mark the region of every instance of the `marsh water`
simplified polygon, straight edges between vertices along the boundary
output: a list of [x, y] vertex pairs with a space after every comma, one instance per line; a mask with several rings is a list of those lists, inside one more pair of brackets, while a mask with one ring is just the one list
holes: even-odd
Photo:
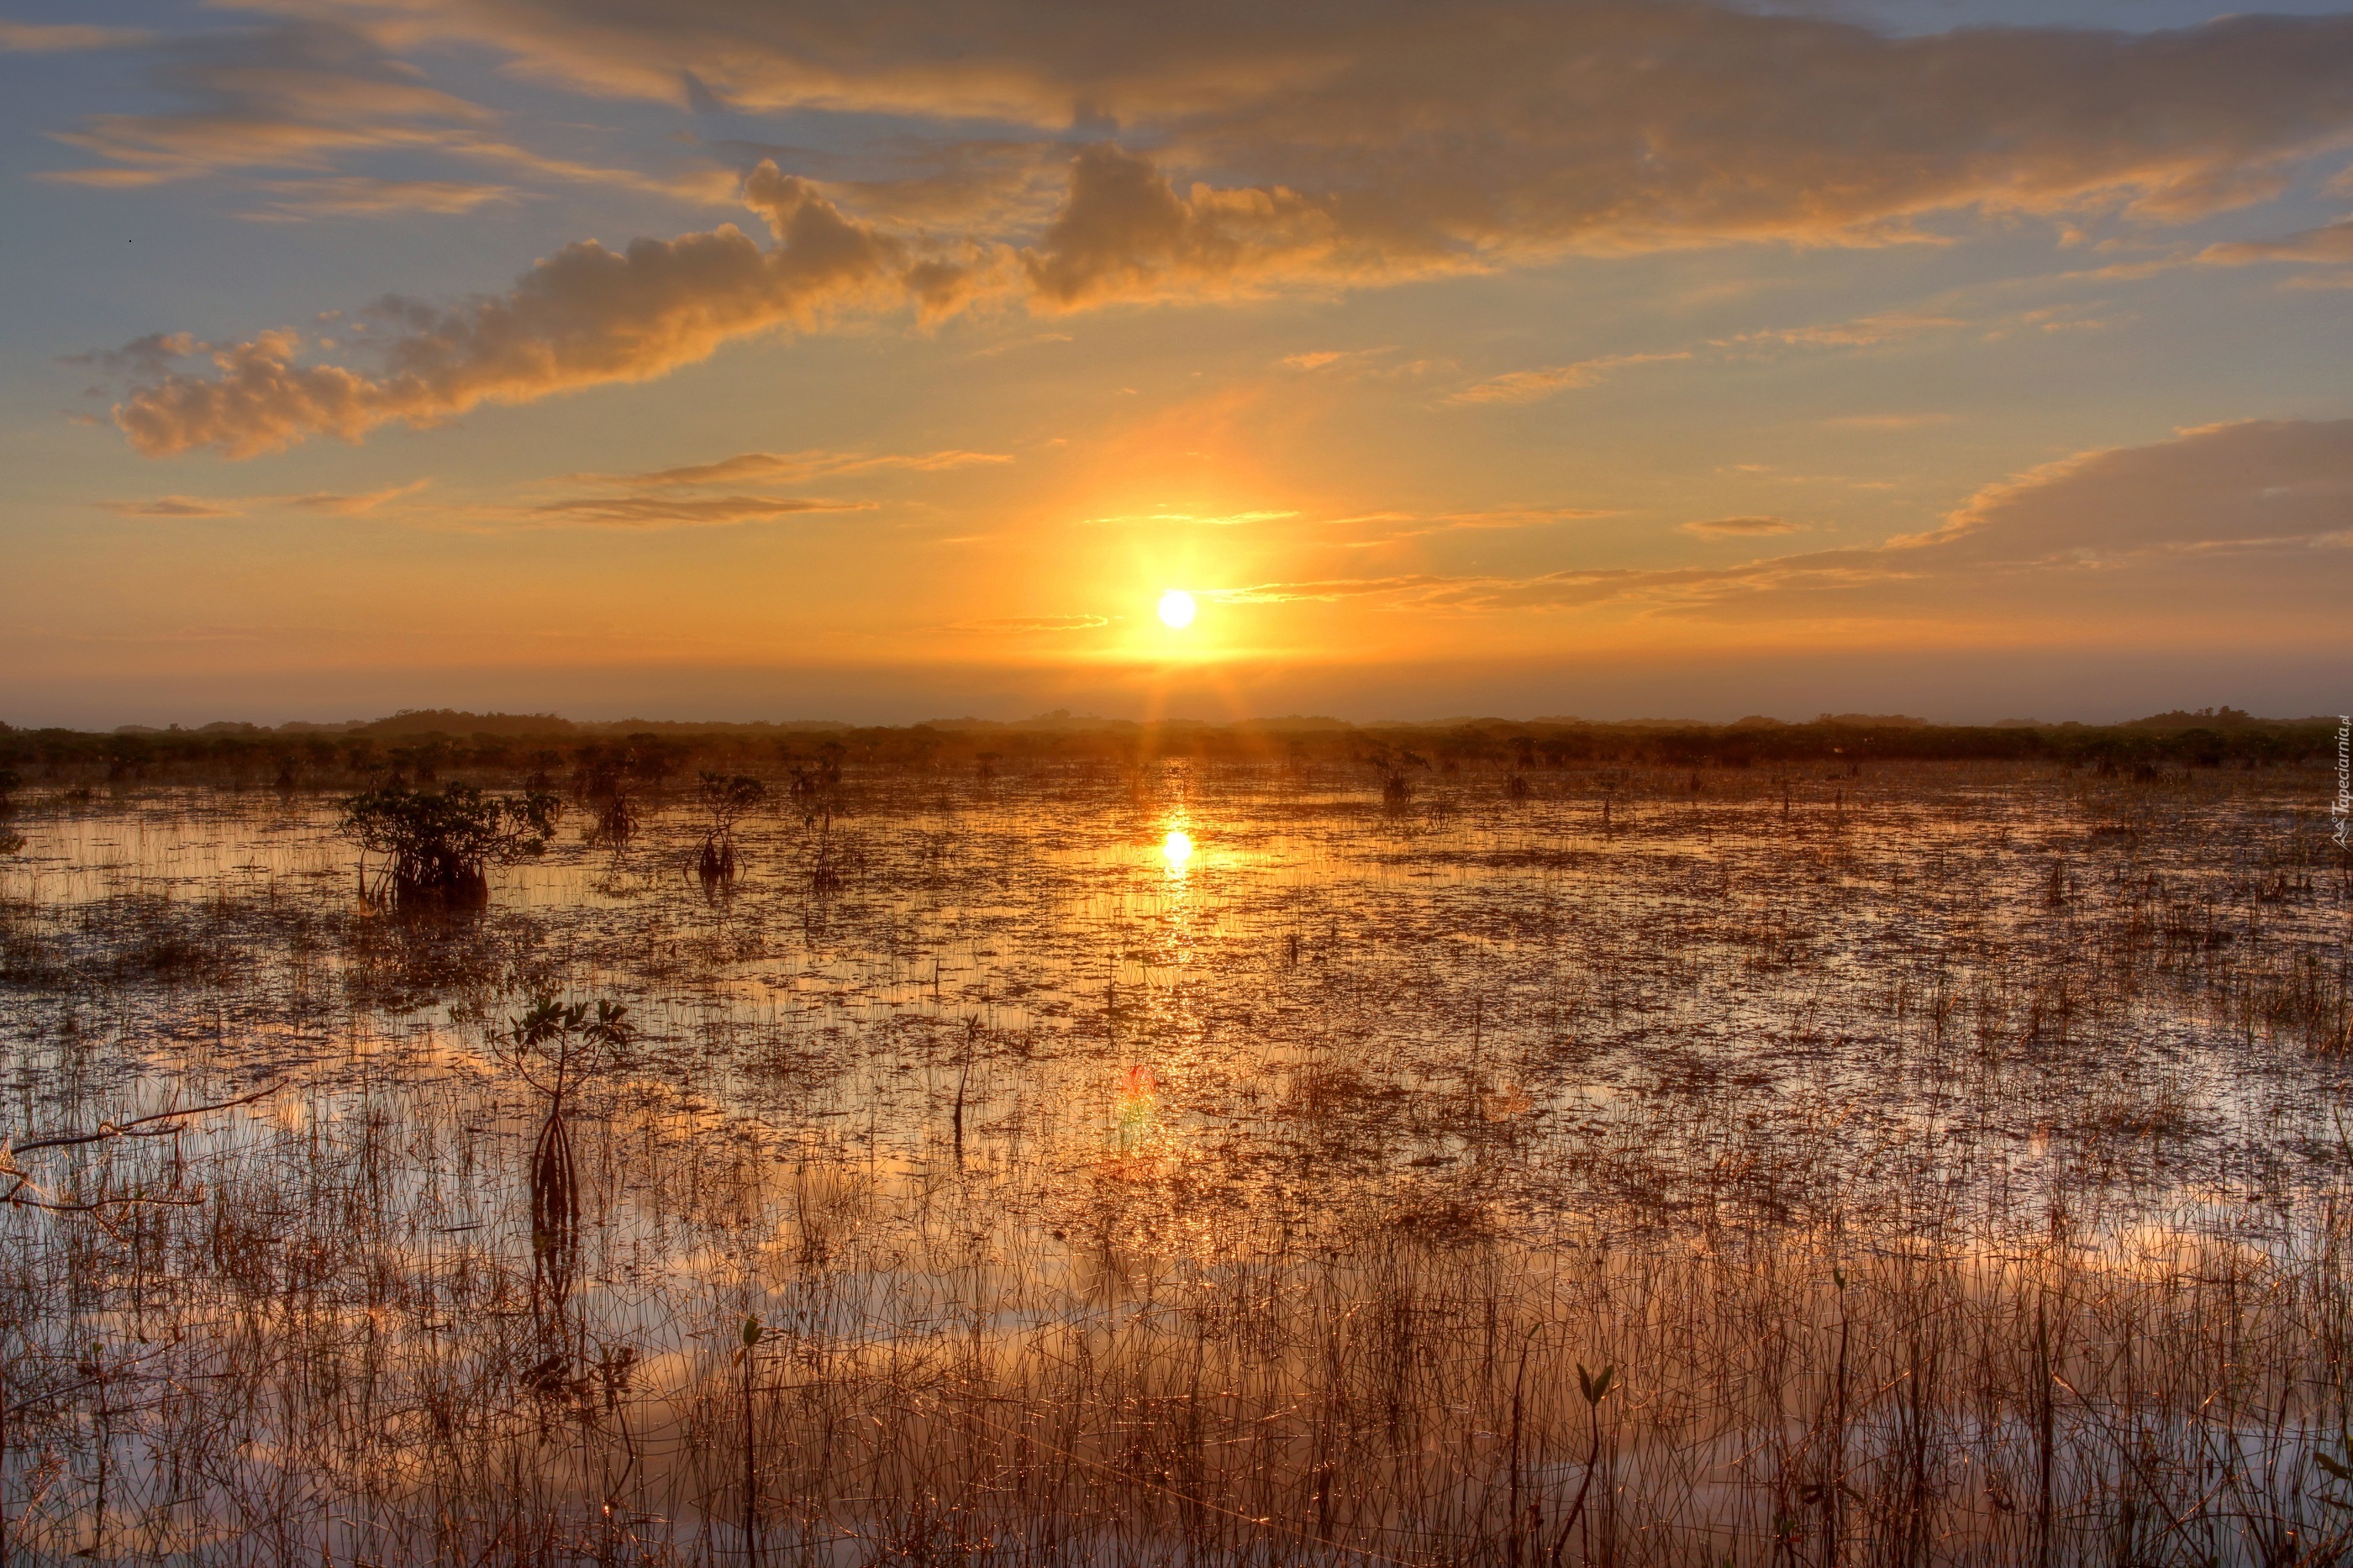
[[[2348, 891], [2318, 774], [2285, 769], [2134, 780], [2005, 766], [1426, 773], [1400, 798], [1360, 769], [1176, 762], [861, 773], [747, 822], [734, 878], [696, 874], [704, 821], [690, 799], [649, 796], [626, 843], [596, 842], [575, 812], [546, 855], [497, 869], [486, 909], [404, 910], [373, 900], [332, 796], [195, 787], [33, 795], [0, 869], [0, 1121], [17, 1142], [267, 1091], [152, 1140], [114, 1139], [25, 1158], [37, 1191], [99, 1212], [14, 1209], [1, 1503], [24, 1550], [197, 1561], [491, 1556], [1023, 1560], [1331, 1552], [1418, 1561], [1542, 1549], [1544, 1498], [1593, 1471], [1568, 1362], [1607, 1360], [1657, 1431], [1689, 1429], [1688, 1368], [1661, 1365], [1662, 1282], [1694, 1265], [1776, 1279], [1787, 1331], [1820, 1331], [1857, 1276], [1935, 1258], [1957, 1269], [2097, 1269], [2142, 1280], [2315, 1279], [2346, 1175]], [[1763, 1562], [1793, 1509], [1829, 1543], [1896, 1539], [1821, 1492], [1816, 1447], [1768, 1486], [1731, 1459], [1788, 1402], [1741, 1385], [1677, 1502], [1612, 1494], [1609, 1553], [1670, 1561], [1707, 1530]], [[510, 1022], [536, 997], [624, 1003], [631, 1029], [563, 1109], [579, 1165], [580, 1237], [554, 1257], [531, 1197], [544, 1094], [517, 1068]], [[1420, 1328], [1381, 1353], [1453, 1370], [1388, 1394], [1388, 1430], [1337, 1517], [1330, 1409], [1229, 1473], [1198, 1457], [1338, 1396], [1341, 1332], [1407, 1269]], [[1166, 1380], [1183, 1363], [1233, 1405], [1184, 1468], [1133, 1459], [1183, 1426]], [[2324, 1430], [2310, 1364], [2333, 1325], [2287, 1351], [2263, 1388], [2294, 1447]], [[1524, 1416], [1529, 1357], [1496, 1335], [1583, 1315], [1587, 1339], [1546, 1351], [1547, 1414]], [[1969, 1482], [1947, 1535], [1978, 1551], [2005, 1513]], [[1499, 1441], [1509, 1384], [1510, 1500], [1480, 1466], [1434, 1456]], [[1008, 1482], [1008, 1445], [1033, 1437], [1078, 1478]], [[1952, 1441], [1985, 1452], [2024, 1405], [1952, 1416]], [[944, 1437], [938, 1377], [987, 1387]], [[1601, 1506], [1578, 1495], [1577, 1550], [1590, 1553]]]

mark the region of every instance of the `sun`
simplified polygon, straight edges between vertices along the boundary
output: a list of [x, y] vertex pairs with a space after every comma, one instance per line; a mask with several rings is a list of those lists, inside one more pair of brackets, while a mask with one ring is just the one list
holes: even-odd
[[1196, 617], [1197, 607], [1194, 596], [1185, 590], [1172, 588], [1164, 593], [1158, 603], [1157, 613], [1164, 625], [1172, 629], [1182, 629], [1190, 626]]

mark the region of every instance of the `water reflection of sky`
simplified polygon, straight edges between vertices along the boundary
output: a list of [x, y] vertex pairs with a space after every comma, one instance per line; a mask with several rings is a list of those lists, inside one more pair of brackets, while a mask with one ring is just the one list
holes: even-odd
[[[274, 1099], [150, 1145], [36, 1156], [44, 1183], [111, 1168], [127, 1189], [178, 1163], [221, 1192], [220, 1215], [290, 1216], [332, 1253], [348, 1173], [362, 1171], [380, 1244], [367, 1289], [396, 1280], [415, 1318], [324, 1294], [304, 1311], [343, 1312], [375, 1369], [440, 1378], [454, 1352], [505, 1341], [534, 1266], [526, 1165], [543, 1108], [501, 1061], [495, 1037], [532, 989], [625, 1000], [641, 1033], [574, 1107], [586, 1225], [569, 1306], [583, 1345], [628, 1346], [652, 1474], [674, 1435], [659, 1402], [714, 1369], [746, 1311], [839, 1379], [942, 1355], [1019, 1357], [1034, 1331], [1217, 1313], [1224, 1291], [1271, 1302], [1366, 1237], [1475, 1237], [1494, 1249], [1457, 1253], [1550, 1310], [1606, 1271], [1713, 1256], [1744, 1225], [1799, 1240], [1780, 1260], [1902, 1253], [1929, 1229], [2004, 1268], [2051, 1235], [2052, 1194], [2064, 1191], [2115, 1279], [2288, 1246], [2337, 1144], [2330, 1070], [2152, 972], [2055, 1035], [2036, 1013], [2140, 911], [2219, 911], [2232, 933], [2207, 967], [2340, 949], [2342, 894], [2248, 878], [2303, 865], [2326, 817], [2290, 810], [2293, 779], [2155, 796], [2069, 780], [1932, 770], [1784, 817], [1772, 781], [1616, 780], [1605, 825], [1594, 780], [1556, 776], [1519, 804], [1477, 774], [1424, 781], [1414, 815], [1389, 818], [1364, 777], [1184, 768], [1131, 775], [1067, 767], [961, 791], [918, 775], [855, 779], [823, 841], [796, 817], [753, 823], [739, 885], [708, 889], [691, 871], [698, 824], [673, 805], [620, 851], [584, 844], [576, 817], [545, 858], [501, 870], [487, 912], [416, 920], [362, 906], [329, 802], [151, 791], [18, 818], [26, 850], [0, 863], [0, 1069], [11, 1092], [0, 1132], [44, 1131], [278, 1081]], [[2093, 1137], [2085, 1125], [2173, 1095], [2189, 1108], [2179, 1131]], [[495, 1320], [452, 1290], [459, 1278], [512, 1286]], [[811, 875], [820, 853], [841, 880], [820, 895]], [[117, 1340], [153, 1324], [75, 1323]]]
[[[1524, 1216], [1588, 1201], [1594, 1148], [1622, 1145], [1673, 1204], [1739, 1202], [1693, 1173], [1800, 1152], [1812, 1162], [1772, 1204], [1909, 1180], [1952, 1126], [1954, 1089], [1926, 1067], [1920, 1021], [1936, 994], [2025, 1018], [2031, 982], [2151, 878], [2182, 899], [2229, 898], [2231, 870], [2310, 827], [2253, 785], [2175, 804], [2131, 840], [2090, 830], [2135, 803], [2085, 800], [2081, 784], [1931, 773], [1904, 789], [1844, 782], [1791, 818], [1771, 780], [1705, 793], [1620, 783], [1605, 825], [1597, 784], [1567, 776], [1519, 804], [1473, 776], [1425, 782], [1410, 818], [1386, 818], [1360, 777], [1176, 766], [1126, 777], [1071, 768], [997, 779], [984, 795], [897, 775], [852, 781], [822, 847], [844, 877], [830, 895], [811, 890], [818, 830], [782, 816], [749, 825], [741, 884], [711, 892], [691, 873], [692, 813], [657, 806], [639, 839], [619, 851], [586, 845], [576, 812], [546, 858], [501, 870], [491, 911], [435, 928], [361, 909], [331, 802], [148, 791], [18, 819], [25, 852], [0, 863], [0, 899], [63, 951], [111, 952], [125, 1057], [163, 1073], [189, 1043], [330, 1076], [423, 1029], [466, 1051], [527, 985], [626, 998], [644, 1030], [634, 1070], [695, 1113], [788, 1152], [858, 1131], [876, 1169], [940, 1170], [962, 1089], [962, 1171], [1000, 1173], [1009, 1213], [1047, 1214], [1107, 1151], [1180, 1156], [1245, 1208], [1304, 1175], [1335, 1193], [1476, 1175], [1486, 1200]], [[2022, 1055], [1968, 1170], [1982, 1193], [2029, 1188], [2082, 1155], [2049, 1104], [2067, 1093], [2187, 1095], [2209, 1143], [2139, 1149], [2132, 1175], [2161, 1194], [2232, 1128], [2314, 1121], [2321, 1106], [2289, 1076], [2242, 1073], [2232, 1033], [2189, 995], [2148, 985], [2095, 1025], [2110, 1046], [2067, 1052], [2081, 1084]], [[2295, 902], [2263, 910], [2267, 940], [2331, 952], [2337, 914]], [[138, 957], [169, 937], [213, 948], [222, 963], [143, 981]], [[20, 1063], [49, 1057], [37, 1008], [0, 1018]], [[2073, 864], [2082, 896], [2055, 914], [2046, 894], [2054, 857]]]

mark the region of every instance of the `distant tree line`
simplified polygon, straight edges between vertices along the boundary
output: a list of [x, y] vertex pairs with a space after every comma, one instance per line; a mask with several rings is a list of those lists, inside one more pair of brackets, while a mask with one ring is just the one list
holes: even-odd
[[887, 727], [668, 725], [618, 734], [571, 725], [541, 732], [289, 731], [237, 727], [106, 733], [0, 726], [0, 764], [32, 784], [46, 776], [116, 781], [206, 778], [255, 787], [342, 788], [355, 781], [427, 785], [450, 775], [493, 775], [598, 800], [706, 771], [734, 776], [779, 767], [810, 779], [839, 775], [845, 763], [909, 769], [1004, 770], [1060, 760], [1132, 763], [1163, 758], [1361, 763], [1390, 771], [1479, 765], [1521, 770], [1639, 763], [1702, 768], [1905, 761], [2042, 761], [2104, 771], [2300, 764], [2335, 757], [2336, 726], [2327, 721], [2261, 721], [2224, 709], [2210, 714], [2169, 714], [2132, 724], [1954, 726], [1846, 717], [1794, 724], [1753, 721], [1720, 725], [1473, 720], [1441, 725], [1341, 725], [1329, 721], [1229, 724], [987, 724], [975, 721]]

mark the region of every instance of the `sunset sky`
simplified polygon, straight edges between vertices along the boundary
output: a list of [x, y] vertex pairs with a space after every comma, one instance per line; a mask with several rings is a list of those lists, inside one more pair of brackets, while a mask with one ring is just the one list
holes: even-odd
[[[2353, 6], [2220, 17], [2188, 0], [1749, 6], [1695, 4], [798, 0], [0, 0], [1, 283], [0, 719], [17, 723], [333, 719], [442, 705], [619, 716], [902, 720], [976, 713], [1807, 717], [1824, 710], [2097, 720], [2224, 701], [2285, 717], [2353, 702]], [[1171, 587], [1198, 605], [1181, 631], [1155, 614]]]

